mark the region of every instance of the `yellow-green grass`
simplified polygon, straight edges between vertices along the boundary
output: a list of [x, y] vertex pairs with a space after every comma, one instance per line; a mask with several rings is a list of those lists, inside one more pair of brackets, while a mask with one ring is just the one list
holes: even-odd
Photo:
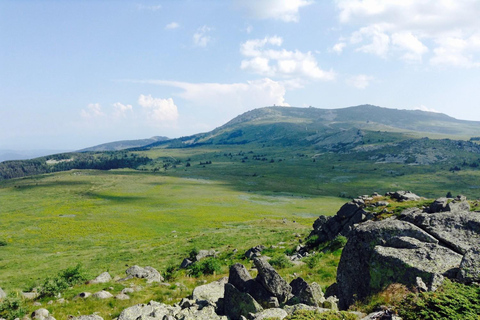
[[205, 249], [213, 248], [225, 252], [237, 248], [241, 251], [258, 244], [272, 245], [282, 241], [291, 241], [293, 233], [307, 234], [316, 216], [323, 214], [334, 214], [345, 200], [333, 197], [291, 196], [269, 196], [251, 192], [241, 192], [224, 182], [170, 177], [128, 170], [104, 171], [74, 171], [6, 181], [0, 183], [0, 239], [8, 245], [0, 247], [0, 286], [6, 290], [23, 289], [42, 281], [45, 277], [55, 275], [60, 270], [80, 262], [93, 276], [107, 270], [114, 275], [121, 275], [129, 264], [150, 265], [162, 271], [169, 264], [178, 265], [192, 248]]

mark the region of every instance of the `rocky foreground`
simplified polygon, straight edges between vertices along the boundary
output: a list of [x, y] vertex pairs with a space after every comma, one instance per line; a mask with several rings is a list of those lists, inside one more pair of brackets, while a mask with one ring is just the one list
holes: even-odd
[[[340, 235], [349, 238], [342, 253], [337, 272], [337, 283], [328, 288], [325, 294], [317, 283], [309, 283], [299, 277], [288, 283], [282, 278], [268, 262], [268, 257], [261, 256], [262, 246], [252, 248], [246, 252], [246, 258], [252, 259], [257, 274], [254, 278], [244, 265], [237, 263], [230, 267], [229, 277], [195, 288], [191, 296], [183, 298], [180, 303], [169, 305], [153, 301], [146, 304], [138, 304], [123, 310], [117, 320], [147, 320], [232, 319], [261, 319], [274, 318], [283, 319], [299, 310], [315, 310], [319, 312], [346, 310], [353, 304], [385, 289], [388, 285], [396, 283], [404, 285], [414, 292], [435, 291], [446, 278], [467, 284], [480, 282], [480, 212], [472, 210], [470, 202], [462, 195], [454, 199], [441, 198], [420, 207], [412, 207], [402, 210], [396, 210], [394, 205], [403, 202], [417, 204], [423, 199], [410, 192], [401, 191], [384, 195], [362, 196], [347, 203], [332, 217], [320, 216], [313, 225], [313, 230], [307, 239], [307, 246], [299, 246], [295, 255], [291, 256], [291, 260], [301, 259], [320, 244], [334, 239]], [[149, 282], [162, 282], [163, 278], [158, 271], [150, 267], [142, 268], [135, 265], [126, 271], [128, 277], [118, 280], [123, 281], [132, 278], [144, 278]], [[396, 319], [386, 310], [369, 315], [353, 312], [348, 314], [359, 319]], [[55, 320], [46, 309], [40, 308], [31, 315], [35, 319]], [[99, 283], [111, 281], [109, 273], [104, 273], [89, 283]], [[72, 317], [78, 320], [102, 320], [96, 314]], [[109, 292], [94, 293], [100, 298]], [[125, 296], [116, 298], [128, 298], [128, 292], [121, 292]], [[91, 293], [82, 293], [88, 297]]]

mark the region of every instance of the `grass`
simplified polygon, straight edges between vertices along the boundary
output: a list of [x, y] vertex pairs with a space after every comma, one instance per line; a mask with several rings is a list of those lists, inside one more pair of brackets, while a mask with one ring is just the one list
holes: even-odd
[[[250, 263], [241, 257], [247, 249], [258, 244], [269, 246], [284, 242], [286, 247], [293, 247], [299, 242], [292, 234], [307, 235], [316, 216], [323, 214], [334, 214], [344, 202], [341, 198], [293, 194], [269, 194], [240, 191], [231, 185], [222, 181], [174, 177], [131, 170], [87, 171], [74, 170], [65, 172], [5, 181], [0, 183], [0, 220], [0, 239], [6, 243], [0, 247], [0, 285], [6, 292], [25, 291], [42, 284], [47, 277], [54, 277], [59, 271], [81, 263], [92, 278], [107, 270], [114, 276], [122, 276], [127, 267], [135, 264], [143, 266], [150, 265], [162, 272], [169, 266], [178, 266], [193, 248], [204, 249], [213, 248], [220, 252], [221, 270], [213, 275], [200, 276], [200, 280], [212, 280], [228, 273], [228, 265], [235, 262]], [[54, 305], [47, 307], [59, 319], [80, 309], [84, 314], [98, 310], [108, 320], [128, 305], [153, 299], [166, 302], [187, 296], [198, 283], [196, 278], [190, 278], [183, 271], [176, 274], [176, 281], [180, 281], [186, 289], [152, 286], [142, 293], [137, 293], [127, 302], [113, 300], [108, 302], [89, 299], [82, 301], [72, 299], [81, 290], [96, 291], [114, 285], [116, 294], [121, 290], [116, 283], [67, 289], [63, 296], [71, 302], [66, 305]], [[330, 276], [326, 282], [320, 275], [312, 274], [305, 277], [327, 285], [335, 280]], [[281, 273], [292, 278], [294, 272], [302, 272], [300, 267], [286, 267]], [[282, 254], [285, 249], [279, 248], [275, 254]], [[28, 303], [30, 312], [35, 307]]]

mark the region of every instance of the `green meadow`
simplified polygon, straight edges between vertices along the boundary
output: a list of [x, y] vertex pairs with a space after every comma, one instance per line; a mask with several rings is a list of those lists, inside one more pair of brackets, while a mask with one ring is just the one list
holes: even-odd
[[104, 271], [110, 271], [112, 275], [123, 275], [127, 265], [150, 265], [162, 271], [169, 265], [179, 265], [192, 249], [214, 249], [224, 253], [237, 249], [242, 253], [250, 247], [258, 244], [273, 245], [286, 240], [293, 247], [294, 232], [304, 237], [308, 233], [315, 218], [320, 214], [333, 215], [346, 200], [338, 198], [296, 194], [282, 194], [274, 195], [242, 191], [223, 181], [173, 177], [130, 170], [96, 171], [72, 171], [4, 181], [0, 185], [0, 239], [5, 245], [0, 247], [0, 286], [8, 291], [16, 289], [24, 290], [37, 284], [47, 277], [57, 274], [59, 270], [81, 263], [93, 277]]

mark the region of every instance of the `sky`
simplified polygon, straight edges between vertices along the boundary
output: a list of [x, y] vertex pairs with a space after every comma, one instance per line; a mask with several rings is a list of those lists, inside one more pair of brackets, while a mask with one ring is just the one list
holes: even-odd
[[26, 150], [35, 149], [75, 150], [107, 142], [162, 136], [174, 138], [212, 130], [246, 111], [267, 106], [313, 107], [331, 109], [366, 104], [399, 109], [416, 109], [443, 113], [459, 119], [480, 121], [480, 0], [169, 0], [150, 1], [104, 0], [0, 0], [0, 149]]

